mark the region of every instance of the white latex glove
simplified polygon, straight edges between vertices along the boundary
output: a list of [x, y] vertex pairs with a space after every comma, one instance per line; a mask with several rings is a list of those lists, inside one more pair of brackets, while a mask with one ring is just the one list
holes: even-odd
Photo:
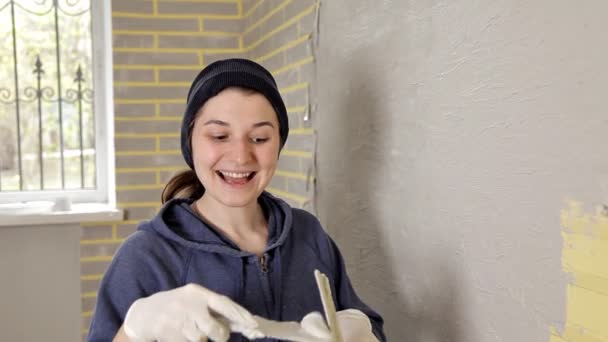
[[201, 286], [193, 284], [189, 284], [182, 287], [167, 291], [159, 292], [147, 297], [136, 300], [128, 310], [123, 326], [125, 332], [130, 339], [135, 342], [148, 342], [153, 341], [168, 342], [195, 341], [206, 340], [207, 337], [216, 342], [224, 342], [228, 340], [231, 330], [240, 332], [249, 339], [259, 338], [263, 335], [256, 329], [257, 323], [248, 311], [225, 296], [216, 293]]
[[378, 342], [378, 340], [372, 332], [372, 325], [367, 316], [359, 310], [353, 309], [346, 309], [348, 310], [336, 311], [336, 318], [344, 342]]

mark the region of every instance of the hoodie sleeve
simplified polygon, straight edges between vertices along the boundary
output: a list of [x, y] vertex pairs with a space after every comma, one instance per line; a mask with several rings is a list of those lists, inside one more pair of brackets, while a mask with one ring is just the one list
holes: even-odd
[[334, 279], [335, 283], [337, 300], [336, 307], [337, 310], [354, 309], [360, 310], [367, 315], [371, 323], [373, 332], [380, 342], [386, 342], [386, 338], [383, 329], [384, 320], [381, 316], [362, 301], [356, 293], [348, 276], [343, 258], [339, 249], [333, 240], [328, 236], [330, 246], [329, 249], [332, 259], [332, 263], [334, 267]]
[[164, 259], [163, 246], [151, 232], [138, 231], [127, 239], [116, 253], [110, 265], [102, 279], [97, 296], [97, 300], [87, 339], [88, 342], [102, 342], [112, 341], [122, 324], [130, 305], [139, 298], [145, 297], [167, 288], [177, 287], [176, 281]]

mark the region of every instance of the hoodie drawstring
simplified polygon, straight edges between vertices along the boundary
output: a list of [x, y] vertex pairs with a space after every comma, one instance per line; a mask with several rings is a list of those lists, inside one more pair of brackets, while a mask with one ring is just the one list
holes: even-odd
[[274, 283], [275, 287], [274, 291], [275, 295], [275, 312], [279, 321], [282, 321], [283, 317], [282, 316], [283, 311], [282, 308], [282, 299], [283, 295], [282, 278], [281, 252], [281, 247], [277, 246], [274, 252], [275, 265], [274, 266], [275, 279]]

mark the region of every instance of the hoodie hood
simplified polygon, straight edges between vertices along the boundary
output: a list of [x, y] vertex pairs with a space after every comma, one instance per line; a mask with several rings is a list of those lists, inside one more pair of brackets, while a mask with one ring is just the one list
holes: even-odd
[[[186, 247], [238, 257], [251, 256], [252, 253], [240, 250], [238, 246], [223, 234], [197, 215], [190, 206], [194, 200], [177, 198], [168, 201], [153, 219], [139, 226], [138, 230], [152, 231], [168, 239]], [[265, 252], [269, 251], [282, 245], [290, 232], [292, 227], [292, 212], [288, 204], [264, 191], [258, 199], [268, 222], [268, 241]]]

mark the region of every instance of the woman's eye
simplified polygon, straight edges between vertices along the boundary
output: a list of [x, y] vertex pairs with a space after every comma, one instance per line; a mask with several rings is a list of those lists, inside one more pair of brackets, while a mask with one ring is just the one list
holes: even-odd
[[223, 141], [227, 139], [227, 136], [225, 135], [215, 135], [211, 136], [212, 140], [219, 141]]
[[260, 144], [265, 142], [269, 140], [269, 138], [251, 138], [251, 141], [256, 144]]

